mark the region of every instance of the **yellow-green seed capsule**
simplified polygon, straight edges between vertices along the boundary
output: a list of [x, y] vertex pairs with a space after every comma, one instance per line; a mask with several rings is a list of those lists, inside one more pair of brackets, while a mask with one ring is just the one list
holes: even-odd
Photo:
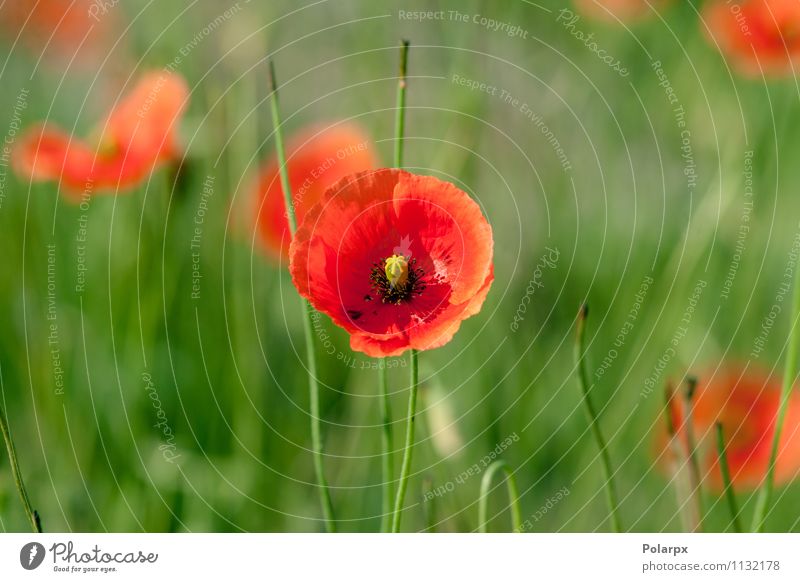
[[408, 262], [405, 256], [395, 254], [385, 260], [385, 270], [386, 276], [392, 288], [404, 285], [408, 278]]

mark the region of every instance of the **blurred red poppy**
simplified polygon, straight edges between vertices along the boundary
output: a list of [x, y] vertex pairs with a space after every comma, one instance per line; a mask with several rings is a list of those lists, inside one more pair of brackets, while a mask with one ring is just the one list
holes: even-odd
[[[715, 422], [721, 422], [726, 443], [726, 452], [734, 488], [744, 490], [757, 488], [766, 474], [781, 390], [781, 382], [760, 372], [733, 367], [709, 376], [698, 385], [693, 412], [693, 425], [697, 439], [705, 485], [717, 492], [723, 491], [723, 483], [718, 461], [714, 432]], [[783, 483], [793, 480], [800, 474], [800, 395], [794, 394], [791, 399], [781, 437], [776, 467], [776, 482]], [[685, 407], [681, 398], [673, 399], [672, 418], [679, 435], [685, 435]]]
[[68, 65], [96, 63], [107, 55], [107, 51], [118, 37], [114, 32], [116, 27], [115, 4], [100, 0], [6, 0], [0, 8], [0, 29], [8, 42], [14, 43], [18, 40], [37, 57], [44, 57], [46, 61], [57, 61]]
[[159, 162], [178, 159], [180, 153], [177, 141], [177, 123], [188, 99], [188, 87], [180, 75], [164, 72], [151, 72], [144, 75], [134, 88], [98, 127], [99, 145], [94, 146], [59, 129], [42, 124], [27, 130], [13, 151], [13, 162], [17, 172], [33, 180], [59, 180], [72, 197], [81, 192], [107, 189], [116, 190], [136, 184], [150, 174]]
[[309, 210], [290, 247], [290, 270], [295, 286], [312, 305], [350, 333], [351, 348], [375, 357], [398, 355], [409, 349], [423, 350], [442, 346], [451, 339], [462, 321], [480, 310], [493, 280], [493, 247], [492, 230], [477, 204], [455, 186], [432, 177], [419, 176], [397, 169], [382, 169], [348, 176], [328, 189], [319, 203]]
[[634, 21], [649, 16], [654, 15], [656, 11], [667, 5], [671, 0], [622, 0], [574, 0], [576, 7], [586, 15], [594, 18], [613, 22], [622, 21]]
[[[308, 209], [318, 202], [327, 188], [347, 175], [376, 168], [378, 164], [371, 141], [359, 126], [352, 124], [338, 124], [334, 126], [318, 125], [301, 131], [289, 141], [286, 148], [288, 172], [297, 221], [300, 225]], [[248, 215], [256, 217], [256, 226], [262, 247], [274, 257], [287, 260], [290, 238], [284, 197], [280, 181], [278, 160], [273, 157], [262, 169], [248, 199], [253, 205], [253, 212]]]
[[762, 72], [769, 75], [778, 75], [792, 72], [794, 61], [800, 57], [800, 3], [796, 0], [743, 0], [733, 3], [722, 0], [716, 0], [704, 6], [703, 17], [712, 41], [718, 44], [725, 57], [730, 59], [736, 69], [746, 75], [760, 76]]

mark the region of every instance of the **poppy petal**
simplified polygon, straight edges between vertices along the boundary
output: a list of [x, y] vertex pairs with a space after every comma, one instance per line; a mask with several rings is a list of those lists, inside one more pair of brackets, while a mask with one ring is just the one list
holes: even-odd
[[[302, 223], [306, 213], [322, 196], [329, 187], [347, 175], [377, 167], [377, 159], [370, 140], [360, 127], [351, 123], [341, 123], [331, 126], [316, 125], [300, 132], [288, 142], [286, 149], [289, 180], [298, 224]], [[253, 207], [248, 209], [248, 219], [255, 217], [255, 223], [262, 246], [273, 257], [288, 258], [289, 228], [277, 161], [274, 157], [261, 171], [256, 184], [249, 189], [254, 193], [247, 197]]]

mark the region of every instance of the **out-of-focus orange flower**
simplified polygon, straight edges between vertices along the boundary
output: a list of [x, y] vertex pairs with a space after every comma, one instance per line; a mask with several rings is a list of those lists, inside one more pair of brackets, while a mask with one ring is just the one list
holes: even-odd
[[397, 169], [381, 169], [347, 176], [329, 188], [320, 201], [309, 210], [290, 246], [290, 270], [294, 284], [302, 296], [350, 334], [350, 348], [374, 357], [399, 355], [409, 349], [425, 350], [439, 347], [450, 341], [463, 320], [479, 312], [493, 280], [493, 247], [492, 230], [477, 204], [465, 193], [451, 184], [429, 176], [419, 176]]
[[[714, 430], [717, 421], [722, 424], [732, 482], [735, 489], [748, 490], [759, 486], [767, 470], [780, 396], [781, 382], [763, 373], [734, 366], [701, 379], [695, 395], [693, 421], [704, 477], [704, 485], [717, 492], [723, 491], [723, 482], [719, 467]], [[776, 467], [776, 483], [786, 483], [800, 475], [800, 395], [794, 394], [791, 398], [781, 437]], [[680, 440], [685, 444], [685, 407], [682, 399], [676, 396], [672, 403], [672, 418]], [[663, 431], [659, 442], [667, 442]]]
[[[286, 148], [288, 172], [297, 222], [301, 224], [306, 213], [322, 196], [326, 189], [346, 175], [375, 168], [378, 164], [371, 141], [357, 125], [347, 123], [328, 127], [320, 125], [305, 129], [289, 140]], [[256, 217], [256, 226], [263, 248], [274, 257], [287, 259], [290, 237], [284, 197], [280, 181], [278, 160], [273, 157], [262, 169], [248, 199], [253, 205], [252, 216]]]
[[638, 20], [655, 14], [654, 10], [658, 10], [669, 4], [671, 0], [622, 0], [574, 0], [576, 7], [583, 13], [593, 18], [613, 22], [622, 21], [626, 22]]
[[60, 129], [41, 124], [27, 130], [14, 150], [12, 158], [16, 172], [36, 181], [59, 180], [71, 196], [84, 191], [117, 190], [134, 185], [150, 174], [159, 162], [178, 158], [180, 153], [177, 141], [177, 129], [178, 121], [188, 99], [188, 86], [180, 75], [164, 71], [146, 73], [133, 89], [97, 128], [98, 146], [91, 145], [86, 141], [71, 136]]
[[742, 0], [732, 3], [721, 0], [716, 0], [704, 6], [703, 17], [712, 41], [718, 44], [726, 58], [730, 59], [736, 69], [745, 75], [760, 76], [762, 71], [769, 75], [779, 75], [789, 73], [800, 56], [800, 3], [796, 0]]
[[31, 52], [38, 57], [70, 64], [96, 61], [105, 55], [117, 36], [113, 32], [116, 27], [115, 11], [108, 1], [96, 0], [6, 0], [0, 8], [0, 29], [7, 43], [19, 41]]

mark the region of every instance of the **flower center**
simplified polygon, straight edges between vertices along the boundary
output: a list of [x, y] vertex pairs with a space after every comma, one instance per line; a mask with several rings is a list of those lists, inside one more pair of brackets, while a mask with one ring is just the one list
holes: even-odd
[[395, 254], [385, 260], [385, 273], [391, 287], [395, 287], [406, 284], [408, 277], [408, 262], [405, 256]]
[[[424, 273], [422, 269], [415, 267], [416, 259], [409, 260], [403, 255], [394, 254], [387, 258], [374, 264], [370, 274], [371, 287], [381, 299], [383, 303], [400, 304], [420, 295], [424, 290], [426, 285], [423, 279]], [[365, 300], [370, 301], [373, 297], [366, 295]]]

